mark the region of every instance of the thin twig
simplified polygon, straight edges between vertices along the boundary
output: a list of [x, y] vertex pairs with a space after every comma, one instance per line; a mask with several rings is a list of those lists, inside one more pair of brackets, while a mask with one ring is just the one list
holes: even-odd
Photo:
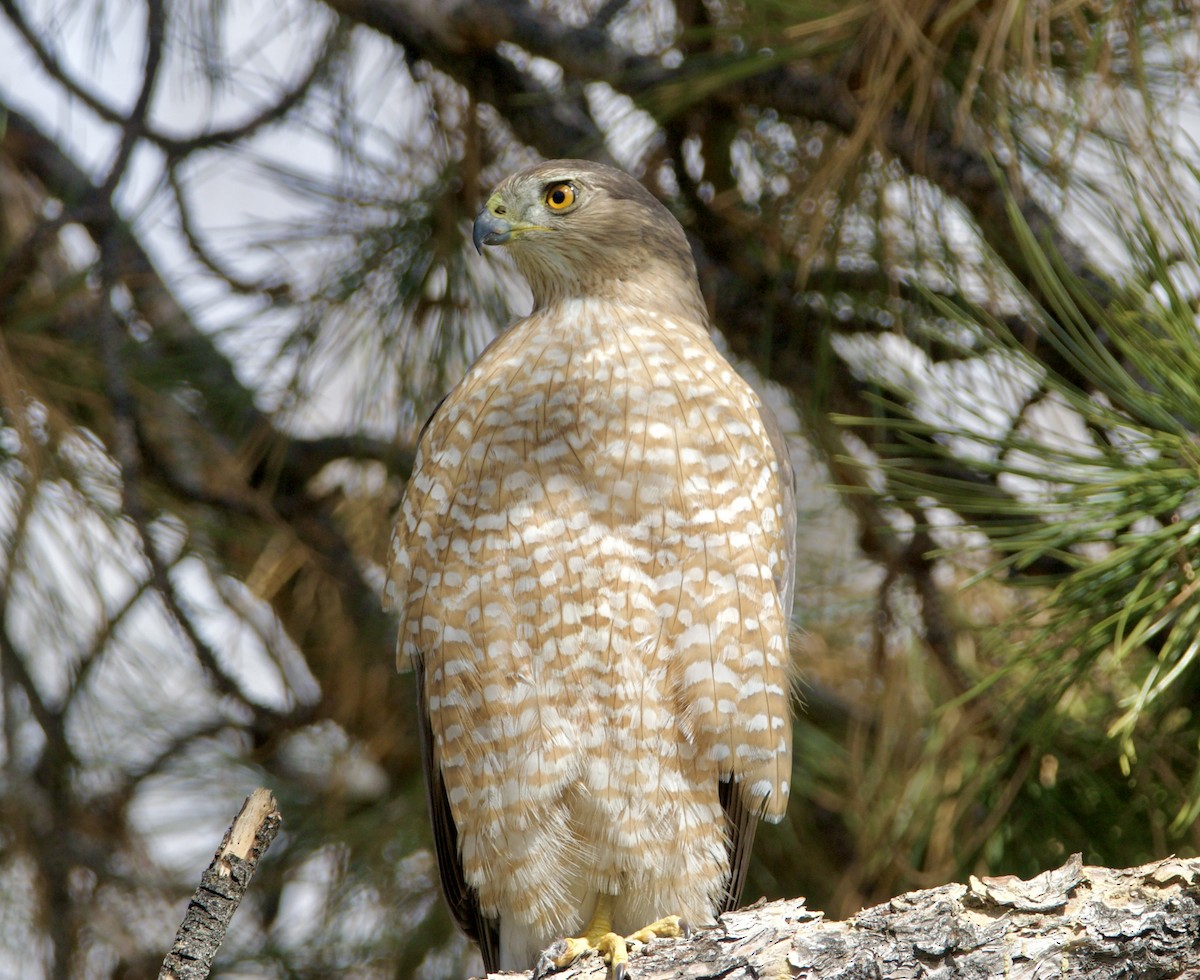
[[288, 292], [287, 283], [243, 278], [225, 266], [210, 251], [201, 239], [192, 219], [192, 215], [179, 174], [178, 164], [172, 164], [167, 171], [166, 178], [173, 195], [180, 221], [180, 229], [193, 256], [207, 269], [223, 281], [233, 291], [240, 294], [257, 296], [264, 294], [277, 298], [284, 298]]
[[[8, 605], [16, 572], [23, 567], [22, 559], [29, 526], [35, 510], [38, 483], [36, 475], [21, 486], [20, 502], [13, 517], [13, 525], [6, 547], [8, 561], [4, 576], [0, 581], [0, 674], [3, 678], [5, 691], [13, 684], [23, 691], [30, 710], [48, 745], [65, 761], [71, 762], [74, 758], [65, 730], [61, 711], [54, 710], [47, 703], [29, 671], [25, 662], [8, 632]], [[0, 344], [0, 357], [5, 354]]]
[[44, 70], [71, 94], [108, 123], [122, 124], [127, 120], [125, 114], [106, 103], [72, 76], [45, 45], [14, 0], [0, 0], [0, 10], [4, 13], [41, 64]]
[[72, 677], [64, 703], [69, 705], [81, 691], [85, 691], [92, 673], [98, 666], [104, 653], [111, 648], [111, 642], [118, 628], [134, 610], [153, 586], [153, 580], [148, 577], [138, 582], [121, 605], [112, 612], [104, 615], [76, 669]]
[[225, 670], [215, 651], [199, 634], [183, 606], [150, 531], [150, 518], [142, 498], [143, 466], [137, 430], [137, 404], [127, 379], [122, 354], [122, 335], [112, 297], [120, 281], [118, 227], [110, 224], [99, 237], [100, 302], [95, 324], [104, 375], [105, 390], [112, 408], [112, 452], [121, 473], [123, 508], [142, 540], [142, 550], [150, 568], [151, 579], [168, 612], [184, 634], [219, 693], [233, 697], [251, 709], [257, 717], [275, 717], [278, 713], [266, 706], [254, 702]]
[[[320, 80], [341, 47], [339, 43], [349, 33], [341, 23], [333, 27], [307, 72], [274, 102], [240, 122], [185, 137], [170, 136], [148, 125], [142, 111], [137, 135], [159, 147], [173, 162], [197, 151], [241, 141], [282, 118], [303, 101], [315, 83]], [[50, 77], [104, 121], [126, 128], [130, 120], [138, 117], [138, 108], [127, 114], [106, 102], [73, 75], [44, 43], [14, 0], [0, 0], [0, 8]], [[158, 46], [160, 53], [164, 10], [159, 4], [158, 12], [148, 24], [148, 42], [152, 31], [159, 36]], [[147, 61], [145, 67], [157, 73], [157, 65]], [[156, 79], [146, 71], [142, 80], [152, 82]], [[143, 94], [149, 96], [150, 90], [143, 84]]]
[[166, 27], [164, 0], [146, 0], [147, 15], [145, 33], [145, 49], [142, 84], [134, 105], [123, 123], [121, 139], [106, 178], [100, 186], [98, 193], [103, 200], [110, 201], [115, 188], [123, 178], [130, 158], [146, 127], [146, 121], [161, 67]]
[[327, 34], [309, 68], [294, 85], [278, 97], [276, 101], [241, 122], [188, 137], [171, 137], [156, 131], [146, 131], [146, 137], [166, 153], [173, 163], [200, 150], [242, 142], [266, 127], [281, 120], [304, 100], [312, 89], [326, 74], [336, 55], [342, 52], [349, 29], [339, 21]]

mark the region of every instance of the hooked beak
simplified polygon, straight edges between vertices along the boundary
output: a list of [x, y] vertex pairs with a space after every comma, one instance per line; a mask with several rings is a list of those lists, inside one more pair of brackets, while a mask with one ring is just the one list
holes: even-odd
[[481, 255], [483, 245], [495, 245], [507, 243], [511, 239], [513, 232], [513, 227], [509, 222], [492, 213], [488, 208], [484, 208], [477, 216], [474, 223], [472, 240], [477, 252]]

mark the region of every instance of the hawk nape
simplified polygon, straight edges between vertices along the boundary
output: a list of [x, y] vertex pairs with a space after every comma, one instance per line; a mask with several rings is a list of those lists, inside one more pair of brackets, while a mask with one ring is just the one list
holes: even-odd
[[679, 919], [701, 926], [738, 901], [756, 821], [781, 819], [787, 803], [791, 755], [787, 629], [792, 603], [794, 551], [793, 482], [784, 442], [769, 411], [714, 347], [687, 239], [672, 215], [640, 183], [620, 171], [586, 161], [560, 160], [525, 169], [502, 181], [475, 222], [475, 246], [504, 245], [533, 290], [534, 310], [493, 342], [436, 411], [423, 433], [393, 542], [388, 597], [400, 615], [399, 658], [416, 662], [427, 781], [444, 893], [460, 925], [480, 944], [488, 969], [529, 969], [547, 944], [563, 936], [542, 962], [561, 966], [591, 948], [599, 948], [616, 975], [625, 973], [625, 935], [655, 922], [634, 939], [676, 931]]

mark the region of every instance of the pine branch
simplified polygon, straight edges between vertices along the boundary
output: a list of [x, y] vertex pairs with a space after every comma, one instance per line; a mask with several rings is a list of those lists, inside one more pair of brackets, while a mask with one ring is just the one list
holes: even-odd
[[[294, 641], [309, 654], [308, 663], [321, 685], [322, 703], [307, 710], [329, 713], [348, 729], [376, 738], [382, 725], [408, 731], [410, 718], [378, 710], [400, 679], [364, 682], [363, 673], [375, 674], [377, 660], [347, 661], [341, 647], [386, 650], [394, 641], [394, 624], [381, 610], [377, 591], [332, 511], [334, 503], [311, 495], [308, 484], [341, 448], [359, 460], [383, 447], [378, 440], [351, 436], [295, 441], [256, 406], [254, 394], [239, 380], [232, 364], [175, 298], [135, 234], [80, 166], [25, 116], [0, 102], [6, 126], [0, 137], [0, 153], [47, 189], [102, 248], [110, 280], [127, 288], [137, 315], [153, 331], [149, 342], [120, 345], [119, 364], [109, 364], [107, 387], [127, 371], [129, 405], [118, 405], [114, 417], [133, 424], [133, 439], [125, 438], [125, 463], [136, 462], [151, 491], [166, 491], [172, 500], [187, 505], [216, 505], [228, 515], [245, 517], [237, 534], [214, 538], [223, 567], [235, 575], [250, 576], [259, 553], [243, 547], [247, 540], [264, 542], [274, 538], [299, 556], [291, 577], [274, 584], [268, 597]], [[390, 447], [381, 461], [402, 476], [411, 464], [410, 449]], [[105, 333], [111, 346], [114, 324], [69, 339], [92, 350]], [[409, 741], [389, 736], [383, 740], [397, 756], [397, 766], [410, 766]], [[185, 407], [170, 394], [182, 383], [202, 396]], [[301, 715], [290, 711], [283, 721], [297, 722]]]
[[[240, 121], [186, 136], [171, 136], [150, 126], [146, 117], [164, 41], [165, 7], [157, 2], [148, 5], [147, 54], [143, 67], [143, 86], [134, 111], [122, 110], [111, 104], [77, 78], [43, 41], [36, 26], [27, 19], [16, 0], [0, 0], [0, 9], [48, 75], [102, 120], [120, 127], [126, 135], [145, 139], [160, 148], [174, 164], [195, 152], [242, 141], [283, 119], [305, 100], [315, 86], [326, 74], [335, 55], [340, 51], [345, 32], [339, 24], [332, 27], [307, 71], [272, 103], [251, 113]], [[119, 172], [124, 164], [113, 169]]]
[[[671, 70], [656, 59], [630, 53], [612, 41], [598, 23], [567, 27], [551, 11], [517, 0], [478, 4], [466, 0], [436, 8], [403, 0], [325, 0], [328, 5], [351, 20], [372, 27], [402, 46], [410, 58], [426, 61], [464, 86], [476, 101], [493, 103], [523, 141], [549, 158], [588, 155], [608, 160], [600, 134], [592, 125], [582, 90], [590, 82], [605, 81], [664, 121], [661, 92], [707, 92], [688, 105], [689, 121], [695, 127], [706, 117], [725, 119], [749, 106], [769, 107], [783, 115], [824, 123], [849, 136], [862, 126], [861, 109], [840, 73], [811, 71], [811, 66], [777, 66], [773, 55], [746, 54], [742, 61], [724, 65], [731, 80], [715, 87], [696, 83], [713, 65], [690, 60]], [[1013, 233], [1010, 208], [1014, 204], [983, 147], [976, 146], [954, 129], [955, 104], [933, 106], [922, 126], [914, 127], [900, 107], [880, 118], [874, 138], [908, 169], [960, 202], [971, 213], [983, 238], [1020, 280], [1033, 279], [1028, 256]], [[770, 268], [740, 246], [732, 253], [723, 247], [725, 240], [744, 241], [743, 234], [717, 216], [691, 229], [699, 235], [697, 260], [703, 281], [716, 281], [717, 323], [738, 350], [740, 335], [752, 324], [751, 344], [763, 328], [804, 338], [808, 318], [790, 302], [797, 276], [795, 268]], [[1059, 258], [1065, 271], [1086, 287], [1098, 307], [1112, 299], [1112, 286], [1077, 243], [1064, 233], [1057, 219], [1026, 194], [1014, 206], [1040, 246]], [[560, 65], [564, 76], [562, 88], [552, 92], [495, 52], [501, 39]], [[1068, 367], [1027, 323], [1020, 331], [1030, 337], [1035, 354], [1058, 372]], [[804, 364], [805, 372], [775, 371], [773, 377], [798, 380], [795, 387], [802, 390], [813, 372], [843, 371], [837, 363]], [[852, 379], [838, 379], [845, 390], [857, 388]]]
[[521, 141], [553, 156], [580, 157], [612, 162], [600, 129], [593, 123], [581, 90], [560, 91], [538, 82], [494, 49], [503, 36], [486, 27], [478, 37], [471, 34], [482, 26], [479, 18], [470, 16], [467, 4], [452, 4], [436, 7], [413, 0], [324, 0], [327, 6], [350, 21], [374, 29], [401, 47], [410, 61], [423, 61], [462, 84], [475, 101], [490, 103], [499, 110]]

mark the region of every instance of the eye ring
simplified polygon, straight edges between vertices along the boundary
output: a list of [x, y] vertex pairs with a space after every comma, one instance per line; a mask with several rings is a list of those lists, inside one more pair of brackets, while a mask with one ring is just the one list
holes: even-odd
[[559, 182], [549, 186], [545, 192], [544, 199], [547, 206], [553, 211], [561, 212], [570, 207], [576, 201], [576, 190], [570, 182]]

